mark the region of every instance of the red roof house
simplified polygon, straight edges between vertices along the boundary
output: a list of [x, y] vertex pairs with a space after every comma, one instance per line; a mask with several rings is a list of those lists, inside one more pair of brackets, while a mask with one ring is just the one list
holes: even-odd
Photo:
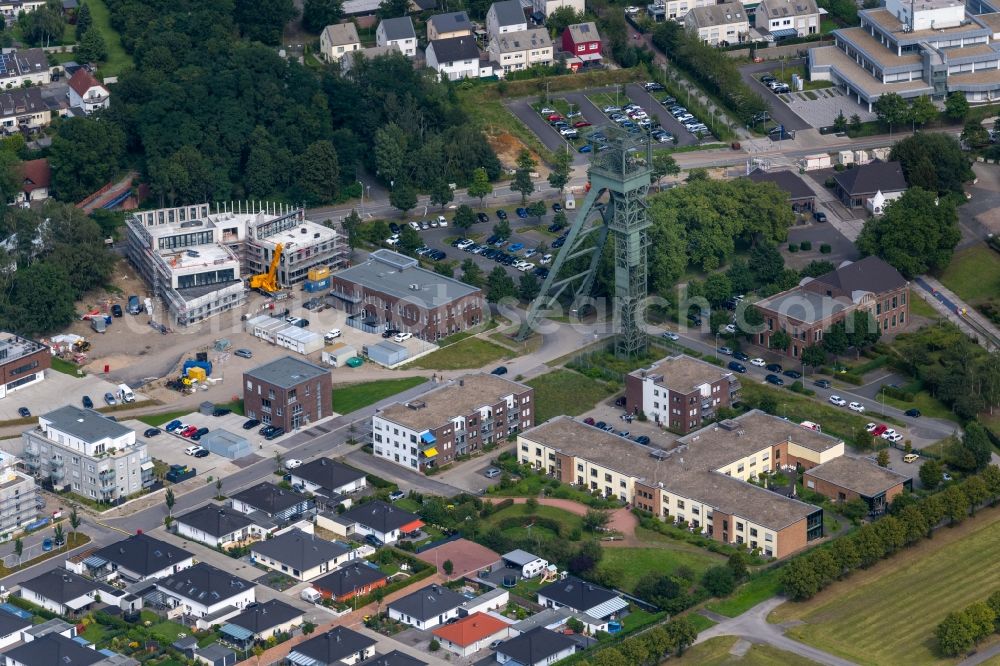
[[587, 23], [574, 24], [567, 27], [562, 34], [562, 49], [573, 57], [578, 58], [584, 63], [591, 62], [600, 62], [602, 58], [601, 51], [601, 39], [596, 26], [592, 21]]
[[51, 176], [51, 170], [48, 160], [43, 158], [23, 162], [20, 166], [22, 180], [21, 191], [23, 196], [22, 201], [36, 201], [48, 198]]
[[477, 612], [453, 623], [440, 626], [432, 631], [443, 647], [461, 656], [467, 656], [489, 646], [492, 641], [509, 638], [509, 625], [496, 617], [481, 612]]

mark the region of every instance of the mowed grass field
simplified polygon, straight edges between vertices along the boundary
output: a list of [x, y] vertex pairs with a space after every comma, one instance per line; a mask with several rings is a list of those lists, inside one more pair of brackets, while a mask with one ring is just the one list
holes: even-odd
[[963, 299], [974, 304], [980, 301], [995, 298], [1000, 292], [1000, 253], [995, 252], [983, 243], [957, 252], [940, 278], [941, 282]]
[[730, 653], [740, 639], [735, 636], [721, 636], [704, 642], [691, 648], [679, 659], [671, 658], [668, 663], [681, 665], [714, 666], [729, 666], [733, 665], [750, 666], [814, 666], [816, 662], [765, 644], [752, 644], [743, 655]]
[[934, 538], [834, 585], [807, 603], [783, 603], [768, 619], [772, 622], [803, 620], [805, 624], [790, 629], [786, 635], [857, 663], [884, 666], [956, 663], [960, 660], [942, 660], [935, 651], [934, 629], [948, 612], [960, 610], [972, 602], [986, 599], [1000, 584], [1000, 508], [993, 508], [979, 513], [975, 519], [969, 519], [954, 529], [940, 529]]

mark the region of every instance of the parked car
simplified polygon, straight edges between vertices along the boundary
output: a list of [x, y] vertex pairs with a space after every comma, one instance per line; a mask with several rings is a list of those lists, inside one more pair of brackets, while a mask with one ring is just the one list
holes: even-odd
[[484, 471], [484, 476], [491, 479], [496, 477], [501, 474], [501, 470], [495, 467], [490, 467]]
[[257, 419], [249, 419], [242, 424], [242, 428], [245, 430], [249, 430], [254, 428], [260, 425], [260, 421]]
[[772, 363], [765, 366], [767, 370], [773, 373], [782, 373], [783, 370], [781, 365], [776, 363]]
[[662, 332], [661, 337], [668, 339], [672, 341], [676, 341], [679, 340], [679, 334], [669, 331], [667, 331], [663, 333]]
[[596, 421], [598, 422], [591, 424], [595, 427], [604, 430], [607, 426], [607, 424], [603, 421]]
[[89, 396], [85, 395], [82, 398], [82, 404], [84, 408], [88, 409], [92, 409], [94, 405], [92, 400]]
[[528, 216], [527, 209], [523, 207], [518, 207], [515, 212], [518, 217], [522, 219], [526, 219]]
[[758, 357], [750, 360], [750, 364], [756, 367], [764, 367], [765, 363], [764, 359]]
[[827, 389], [831, 387], [830, 381], [825, 379], [815, 380], [814, 384], [816, 387]]
[[222, 407], [218, 407], [213, 410], [213, 417], [221, 417], [232, 413], [232, 409]]
[[750, 357], [746, 353], [739, 351], [733, 351], [733, 357], [740, 361], [748, 361]]
[[504, 375], [508, 373], [508, 368], [504, 366], [499, 366], [490, 372], [491, 374], [501, 376], [499, 375]]
[[562, 211], [563, 209], [562, 205], [558, 202], [556, 202], [552, 204], [552, 210], [557, 213]]
[[823, 223], [827, 222], [827, 217], [825, 213], [821, 211], [814, 211], [813, 216], [814, 220], [818, 222]]
[[179, 432], [182, 437], [189, 438], [198, 431], [198, 427], [193, 425], [189, 425]]
[[827, 399], [830, 403], [836, 406], [845, 406], [847, 403], [847, 401], [841, 397], [837, 395], [832, 395]]
[[164, 428], [168, 433], [172, 433], [182, 427], [183, 423], [179, 420], [176, 419], [169, 422]]
[[502, 220], [506, 220], [508, 217], [507, 213], [503, 210], [501, 209], [496, 211], [496, 215], [498, 219]]
[[521, 243], [514, 243], [508, 247], [508, 251], [512, 253], [517, 253], [525, 246]]
[[400, 332], [395, 335], [393, 339], [395, 343], [400, 343], [406, 341], [412, 337], [412, 333], [406, 332]]
[[247, 359], [250, 359], [254, 356], [251, 350], [243, 348], [239, 348], [234, 351], [235, 356]]
[[271, 430], [271, 432], [265, 435], [265, 439], [269, 441], [273, 440], [285, 434], [284, 428], [280, 427], [276, 427]]
[[111, 309], [112, 315], [116, 318], [121, 318], [123, 315], [123, 310], [119, 304], [112, 304]]
[[485, 213], [481, 212], [476, 214], [476, 219], [477, 217], [477, 222], [482, 223], [487, 223], [489, 220], [488, 216]]
[[891, 438], [899, 434], [892, 428], [886, 428], [879, 436], [884, 439], [892, 441]]
[[850, 410], [860, 413], [865, 413], [865, 407], [860, 403], [853, 400], [848, 406]]
[[732, 355], [732, 349], [726, 346], [722, 346], [717, 349], [718, 353], [725, 355]]
[[116, 405], [117, 401], [113, 393], [107, 391], [104, 395], [104, 400], [107, 405], [112, 406]]
[[795, 370], [790, 369], [783, 372], [782, 374], [790, 378], [794, 379], [798, 379], [802, 377], [801, 373]]
[[17, 410], [19, 415], [23, 418], [27, 418], [31, 416], [30, 410], [25, 407], [21, 407]]
[[207, 457], [210, 453], [207, 449], [201, 448], [201, 450], [197, 451], [194, 455], [195, 458], [202, 458]]
[[740, 363], [735, 361], [731, 361], [728, 365], [729, 369], [739, 373], [747, 373], [747, 367]]
[[302, 465], [303, 461], [299, 459], [292, 458], [285, 461], [284, 465], [285, 469], [289, 470], [294, 469]]
[[407, 495], [403, 491], [399, 490], [394, 490], [396, 491], [391, 492], [389, 496], [390, 501], [397, 501], [404, 498]]
[[785, 383], [778, 375], [773, 374], [769, 374], [765, 377], [765, 381], [774, 385], [781, 386]]
[[885, 438], [891, 443], [897, 443], [902, 440], [903, 440], [903, 436], [898, 433], [897, 433]]
[[186, 448], [184, 451], [185, 454], [193, 456], [200, 451], [206, 450], [201, 446], [197, 445], [193, 445]]
[[152, 427], [145, 430], [143, 434], [146, 438], [154, 437], [160, 434], [161, 432], [159, 428]]
[[915, 408], [908, 409], [904, 413], [907, 417], [917, 418], [921, 416], [920, 410]]

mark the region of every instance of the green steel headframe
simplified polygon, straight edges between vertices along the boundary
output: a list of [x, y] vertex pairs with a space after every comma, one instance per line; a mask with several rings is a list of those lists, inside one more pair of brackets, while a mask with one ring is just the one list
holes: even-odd
[[[618, 356], [627, 357], [639, 355], [645, 350], [647, 342], [639, 317], [647, 294], [648, 226], [646, 195], [651, 181], [652, 147], [647, 135], [629, 133], [615, 126], [600, 128], [607, 141], [591, 141], [592, 155], [588, 173], [588, 191], [570, 226], [565, 243], [557, 255], [538, 295], [530, 305], [517, 338], [524, 340], [531, 332], [535, 323], [573, 286], [572, 308], [577, 309], [586, 303], [590, 295], [605, 244], [610, 234], [614, 241], [614, 330], [616, 334], [615, 351]], [[590, 257], [584, 272], [567, 274], [563, 266], [581, 257]], [[606, 193], [607, 203], [600, 202]]]

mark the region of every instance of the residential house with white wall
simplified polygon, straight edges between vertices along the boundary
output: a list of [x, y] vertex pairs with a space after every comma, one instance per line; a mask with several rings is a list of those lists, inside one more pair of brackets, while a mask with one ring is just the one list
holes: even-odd
[[402, 53], [408, 57], [416, 56], [417, 40], [412, 20], [409, 16], [385, 19], [380, 22], [376, 32], [376, 46], [383, 47], [397, 45]]

